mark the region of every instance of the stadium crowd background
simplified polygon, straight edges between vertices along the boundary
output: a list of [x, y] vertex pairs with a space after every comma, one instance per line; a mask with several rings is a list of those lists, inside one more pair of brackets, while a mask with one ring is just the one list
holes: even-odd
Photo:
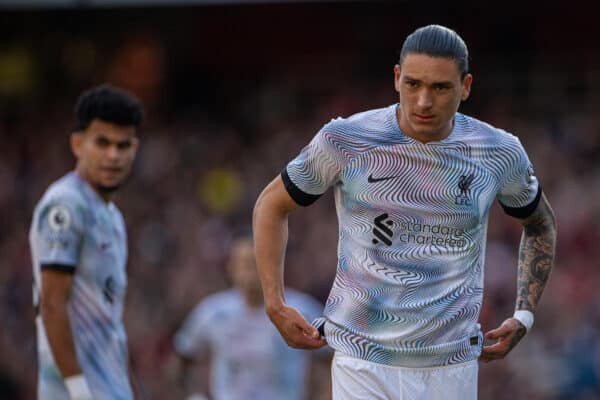
[[[144, 102], [148, 117], [141, 134], [142, 145], [132, 178], [116, 198], [128, 225], [130, 254], [128, 299], [125, 318], [135, 367], [150, 399], [171, 399], [173, 391], [167, 371], [173, 333], [192, 306], [204, 296], [229, 286], [224, 267], [232, 234], [248, 228], [255, 199], [263, 188], [329, 119], [397, 102], [391, 73], [404, 37], [418, 26], [436, 22], [456, 29], [469, 45], [474, 82], [472, 96], [460, 110], [516, 134], [524, 144], [557, 215], [559, 231], [557, 262], [536, 317], [534, 329], [505, 361], [480, 365], [480, 399], [600, 399], [600, 223], [600, 55], [596, 40], [600, 35], [593, 14], [580, 7], [547, 3], [542, 7], [523, 2], [519, 5], [458, 1], [450, 4], [376, 3], [349, 3], [137, 8], [0, 9], [0, 374], [0, 399], [33, 399], [36, 379], [35, 335], [31, 299], [32, 274], [27, 237], [33, 206], [48, 185], [75, 165], [68, 146], [74, 100], [81, 90], [106, 80], [134, 91]], [[290, 285], [325, 301], [334, 275], [337, 225], [331, 193], [292, 219], [286, 271]], [[485, 331], [494, 327], [512, 313], [515, 298], [517, 251], [521, 228], [494, 205], [488, 235], [485, 296], [481, 322]]]

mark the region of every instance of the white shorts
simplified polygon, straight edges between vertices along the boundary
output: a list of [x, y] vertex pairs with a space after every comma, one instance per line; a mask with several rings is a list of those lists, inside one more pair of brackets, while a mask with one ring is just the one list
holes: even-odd
[[380, 364], [355, 358], [336, 351], [332, 363], [332, 400], [477, 400], [477, 385], [478, 365], [476, 360], [454, 365], [440, 367], [418, 368], [407, 368]]

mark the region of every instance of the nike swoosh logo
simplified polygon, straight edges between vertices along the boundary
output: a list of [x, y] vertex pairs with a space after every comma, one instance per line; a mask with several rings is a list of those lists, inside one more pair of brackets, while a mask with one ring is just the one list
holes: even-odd
[[374, 178], [371, 173], [367, 179], [369, 183], [373, 183], [388, 180], [400, 177], [398, 176], [391, 176], [378, 178]]

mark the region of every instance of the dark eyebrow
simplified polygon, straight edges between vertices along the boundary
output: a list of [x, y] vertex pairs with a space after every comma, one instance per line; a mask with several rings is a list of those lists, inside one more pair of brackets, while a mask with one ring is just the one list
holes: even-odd
[[95, 138], [96, 141], [103, 141], [110, 142], [109, 138], [104, 135], [101, 133], [99, 134], [97, 134]]
[[118, 146], [132, 143], [133, 138], [127, 138], [123, 140], [117, 141], [113, 141], [108, 138], [108, 137], [101, 133], [98, 133], [95, 139], [97, 141], [109, 142], [107, 143], [111, 144], [115, 144]]
[[434, 86], [450, 87], [454, 85], [453, 82], [449, 81], [441, 81], [439, 82], [435, 82], [431, 85]]
[[403, 78], [405, 81], [420, 82], [420, 80], [409, 76], [404, 76], [404, 78]]
[[[440, 87], [451, 87], [455, 84], [451, 81], [437, 81], [439, 82], [434, 82], [430, 85], [433, 87], [437, 86]], [[422, 83], [422, 81], [418, 79], [414, 78], [410, 76], [404, 76], [404, 81], [408, 81], [413, 82]]]
[[134, 140], [130, 139], [131, 138], [116, 142], [116, 145], [119, 147], [128, 146], [132, 145], [133, 141]]

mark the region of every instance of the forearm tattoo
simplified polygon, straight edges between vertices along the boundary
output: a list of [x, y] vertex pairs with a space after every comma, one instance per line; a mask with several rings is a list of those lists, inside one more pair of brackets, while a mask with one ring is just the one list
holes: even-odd
[[554, 214], [543, 194], [542, 198], [535, 212], [523, 222], [524, 229], [519, 249], [517, 309], [527, 310], [535, 312], [554, 263], [556, 239], [556, 227]]
[[524, 326], [519, 322], [519, 326], [513, 336], [510, 343], [510, 349], [514, 348], [525, 335], [527, 331], [526, 327]]

